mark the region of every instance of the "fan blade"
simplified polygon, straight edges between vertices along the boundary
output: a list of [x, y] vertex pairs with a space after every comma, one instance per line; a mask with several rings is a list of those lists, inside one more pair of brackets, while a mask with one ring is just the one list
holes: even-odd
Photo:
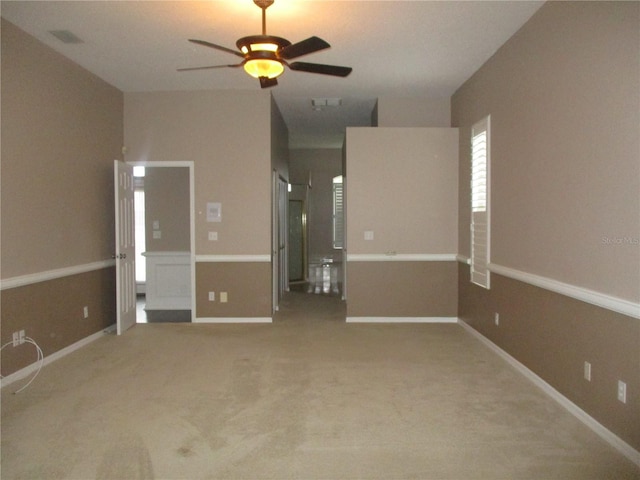
[[288, 65], [291, 70], [322, 74], [334, 76], [345, 77], [349, 75], [352, 71], [352, 67], [348, 67], [329, 65], [301, 62], [294, 62]]
[[288, 46], [284, 48], [279, 52], [279, 56], [284, 59], [292, 59], [331, 47], [326, 41], [314, 36], [305, 40]]
[[226, 47], [214, 44], [206, 41], [194, 39], [189, 39], [190, 42], [204, 46], [212, 48], [229, 53], [244, 58], [244, 56], [241, 52], [234, 50], [230, 49]]
[[261, 88], [267, 88], [276, 86], [278, 83], [276, 78], [269, 79], [268, 77], [259, 77]]
[[199, 67], [177, 68], [179, 69], [176, 70], [180, 72], [185, 71], [206, 70], [207, 69], [228, 68], [226, 67], [235, 68], [242, 66], [244, 64], [240, 63], [240, 64], [224, 65], [207, 66]]

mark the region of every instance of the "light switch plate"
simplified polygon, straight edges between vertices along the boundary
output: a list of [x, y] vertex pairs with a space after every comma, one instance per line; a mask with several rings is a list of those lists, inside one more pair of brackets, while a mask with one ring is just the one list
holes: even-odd
[[364, 234], [364, 240], [370, 241], [374, 239], [374, 232], [372, 231], [365, 231]]

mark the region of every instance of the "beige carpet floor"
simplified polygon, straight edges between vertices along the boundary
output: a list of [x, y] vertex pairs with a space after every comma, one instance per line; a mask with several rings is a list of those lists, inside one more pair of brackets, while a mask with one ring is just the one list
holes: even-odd
[[1, 479], [395, 479], [640, 479], [640, 470], [457, 324], [344, 324], [344, 306], [338, 298], [292, 293], [287, 296], [273, 325], [139, 324], [122, 337], [108, 335], [44, 368], [34, 383], [17, 396], [10, 393], [20, 386], [19, 381], [2, 390]]

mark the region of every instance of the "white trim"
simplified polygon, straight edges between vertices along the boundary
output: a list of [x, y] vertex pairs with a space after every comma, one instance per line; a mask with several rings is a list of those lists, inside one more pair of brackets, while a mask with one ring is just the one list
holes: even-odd
[[196, 255], [196, 262], [214, 262], [212, 263], [221, 262], [219, 263], [228, 262], [271, 262], [271, 255], [265, 255]]
[[193, 323], [210, 323], [233, 324], [258, 323], [272, 323], [272, 317], [199, 317], [194, 320]]
[[471, 260], [470, 257], [463, 255], [459, 254], [457, 255], [456, 256], [456, 260], [461, 263], [469, 265], [471, 264]]
[[96, 262], [57, 269], [14, 277], [2, 280], [0, 283], [0, 289], [2, 290], [24, 286], [46, 281], [57, 279], [73, 275], [99, 270], [115, 266], [115, 260], [105, 260]]
[[154, 167], [184, 167], [186, 168], [194, 165], [194, 161], [126, 161], [126, 163], [133, 166]]
[[347, 254], [347, 261], [356, 262], [368, 262], [391, 261], [426, 261], [430, 262], [443, 261], [456, 261], [457, 257], [456, 254], [398, 254], [394, 252], [389, 252], [382, 254]]
[[[44, 358], [42, 366], [48, 365], [54, 361], [59, 359], [83, 347], [107, 334], [113, 333], [117, 327], [114, 323], [113, 325], [82, 339], [62, 349], [55, 352]], [[1, 379], [0, 388], [3, 388], [12, 383], [28, 376], [38, 369], [39, 363], [35, 362]]]
[[505, 360], [520, 373], [542, 390], [553, 399], [613, 447], [638, 466], [640, 466], [640, 452], [605, 427], [540, 377], [501, 348], [461, 319], [458, 323], [468, 332]]
[[190, 257], [191, 253], [183, 251], [158, 251], [160, 252], [152, 251], [146, 251], [141, 254], [146, 257]]
[[346, 317], [346, 323], [457, 323], [458, 321], [457, 317]]
[[636, 318], [640, 318], [640, 303], [636, 303], [580, 287], [568, 284], [548, 278], [524, 272], [499, 265], [490, 262], [489, 269], [494, 273], [551, 291], [594, 305]]

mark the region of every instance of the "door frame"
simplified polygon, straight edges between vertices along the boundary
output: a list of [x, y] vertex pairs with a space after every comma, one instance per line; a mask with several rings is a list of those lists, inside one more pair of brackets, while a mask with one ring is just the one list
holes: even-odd
[[[304, 282], [308, 280], [307, 236], [306, 219], [307, 212], [306, 211], [306, 199], [293, 199], [289, 198], [288, 203], [288, 217], [289, 221], [288, 228], [289, 235], [288, 240], [288, 277], [289, 283]], [[292, 211], [291, 206], [291, 202], [296, 202], [301, 204], [301, 236], [300, 240], [301, 246], [301, 279], [291, 279], [291, 254], [292, 250], [291, 233], [292, 225], [290, 216]]]
[[190, 267], [191, 299], [191, 322], [194, 323], [196, 319], [195, 315], [196, 297], [195, 251], [195, 192], [194, 161], [144, 161], [140, 162], [126, 162], [128, 165], [153, 168], [189, 168], [190, 224]]
[[[272, 172], [272, 256], [271, 260], [272, 268], [272, 313], [275, 314], [279, 309], [280, 298], [288, 288], [288, 268], [287, 264], [288, 248], [288, 219], [287, 215], [288, 205], [288, 183], [275, 168]], [[285, 244], [281, 247], [280, 239], [282, 239]]]

